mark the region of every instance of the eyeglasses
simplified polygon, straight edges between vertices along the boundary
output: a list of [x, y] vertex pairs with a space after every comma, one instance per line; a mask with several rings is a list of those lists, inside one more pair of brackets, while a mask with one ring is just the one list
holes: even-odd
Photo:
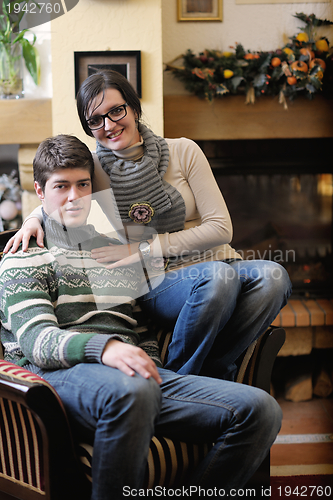
[[124, 118], [127, 114], [127, 108], [128, 104], [126, 103], [119, 106], [113, 108], [107, 113], [103, 115], [96, 115], [89, 118], [86, 122], [90, 130], [97, 130], [103, 128], [105, 125], [105, 118], [109, 118], [112, 122], [116, 122]]

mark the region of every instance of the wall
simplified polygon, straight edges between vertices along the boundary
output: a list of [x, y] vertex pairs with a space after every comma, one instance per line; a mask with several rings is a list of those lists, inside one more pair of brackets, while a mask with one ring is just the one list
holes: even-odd
[[161, 0], [89, 0], [80, 0], [76, 7], [63, 16], [51, 22], [52, 37], [51, 42], [53, 89], [52, 105], [53, 109], [53, 133], [68, 133], [76, 135], [94, 149], [95, 141], [91, 139], [83, 132], [77, 116], [74, 94], [74, 51], [133, 50], [141, 50], [142, 64], [142, 104], [145, 120], [157, 134], [163, 134], [162, 36]]
[[[288, 41], [288, 37], [298, 32], [298, 28], [306, 25], [292, 16], [300, 11], [308, 14], [314, 13], [318, 18], [325, 18], [333, 21], [333, 4], [332, 0], [328, 3], [293, 3], [237, 5], [235, 0], [223, 0], [223, 22], [177, 22], [177, 0], [162, 0], [163, 26], [163, 62], [168, 63], [189, 49], [195, 52], [200, 52], [205, 49], [230, 50], [228, 46], [235, 46], [236, 42], [241, 43], [246, 50], [274, 50], [282, 46]], [[170, 72], [165, 73], [164, 94], [184, 92], [182, 84], [172, 76]], [[327, 36], [333, 45], [333, 26], [320, 28], [320, 33]]]
[[[31, 76], [24, 65], [24, 90], [25, 98], [48, 98], [52, 97], [52, 72], [51, 49], [51, 23], [47, 22], [39, 26], [31, 28], [31, 33], [35, 34], [37, 38], [35, 44], [39, 55], [41, 67], [40, 82], [38, 86], [36, 86]], [[27, 37], [32, 41], [33, 36], [31, 34]], [[24, 28], [23, 22], [21, 27]]]

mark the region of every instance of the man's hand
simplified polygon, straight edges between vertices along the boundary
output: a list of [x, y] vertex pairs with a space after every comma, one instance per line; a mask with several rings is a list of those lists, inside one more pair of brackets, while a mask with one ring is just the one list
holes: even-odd
[[162, 381], [156, 366], [152, 359], [140, 348], [120, 341], [112, 338], [107, 344], [102, 355], [102, 363], [108, 366], [118, 369], [127, 375], [132, 376], [136, 373], [147, 379], [153, 377], [159, 385]]

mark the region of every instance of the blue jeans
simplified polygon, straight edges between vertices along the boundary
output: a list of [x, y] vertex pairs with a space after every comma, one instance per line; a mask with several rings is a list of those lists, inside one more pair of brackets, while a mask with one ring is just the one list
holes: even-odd
[[262, 260], [239, 260], [228, 263], [219, 261], [202, 263], [167, 272], [162, 283], [149, 293], [140, 298], [140, 305], [150, 316], [154, 315], [159, 322], [169, 323], [174, 332], [169, 347], [166, 368], [181, 374], [199, 374], [233, 380], [236, 370], [236, 361], [246, 348], [268, 328], [286, 302], [291, 292], [291, 284], [286, 270], [276, 262]]
[[98, 364], [79, 364], [71, 368], [52, 371], [39, 370], [39, 374], [49, 381], [59, 394], [68, 413], [73, 429], [94, 439], [92, 500], [123, 500], [124, 487], [137, 489], [142, 488], [150, 441], [154, 433], [173, 439], [197, 443], [208, 442], [215, 443], [190, 480], [189, 485], [205, 488], [242, 488], [251, 477], [267, 454], [280, 428], [282, 415], [279, 405], [271, 396], [259, 389], [232, 382], [190, 375], [180, 375], [164, 369], [159, 370], [163, 381], [160, 386], [152, 378], [147, 380], [138, 375], [130, 377], [116, 369]]

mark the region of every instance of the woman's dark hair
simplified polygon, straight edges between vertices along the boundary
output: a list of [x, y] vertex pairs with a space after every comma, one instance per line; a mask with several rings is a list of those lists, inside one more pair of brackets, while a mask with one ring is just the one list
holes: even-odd
[[[113, 88], [119, 91], [127, 104], [131, 107], [131, 108], [139, 121], [140, 119], [142, 111], [140, 100], [135, 90], [126, 78], [116, 71], [110, 70], [103, 70], [91, 75], [84, 81], [79, 89], [77, 96], [77, 108], [79, 117], [83, 128], [87, 135], [93, 137], [93, 133], [89, 128], [86, 121], [88, 110], [93, 103], [93, 110], [97, 109], [102, 103], [104, 99], [105, 90], [109, 88]], [[103, 93], [103, 99], [99, 102], [94, 102], [94, 101], [100, 93]]]

